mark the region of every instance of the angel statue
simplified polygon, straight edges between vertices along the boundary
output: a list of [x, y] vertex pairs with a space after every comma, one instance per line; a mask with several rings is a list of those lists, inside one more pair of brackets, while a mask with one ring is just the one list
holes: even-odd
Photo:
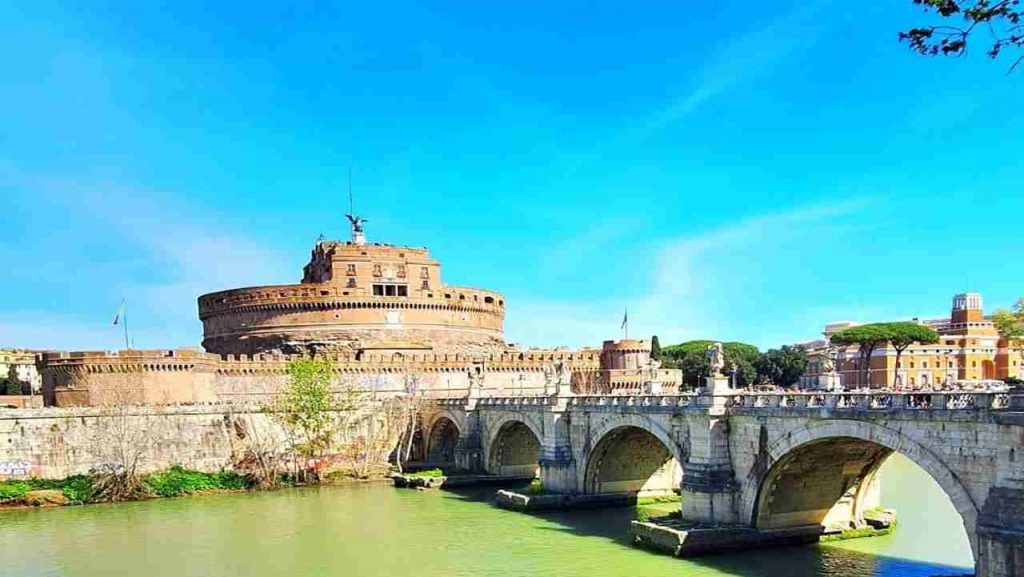
[[724, 352], [722, 344], [719, 342], [715, 342], [707, 347], [706, 353], [706, 357], [709, 367], [710, 374], [713, 376], [722, 376], [725, 365]]
[[346, 214], [346, 216], [350, 222], [354, 233], [363, 233], [363, 224], [369, 220], [350, 214]]

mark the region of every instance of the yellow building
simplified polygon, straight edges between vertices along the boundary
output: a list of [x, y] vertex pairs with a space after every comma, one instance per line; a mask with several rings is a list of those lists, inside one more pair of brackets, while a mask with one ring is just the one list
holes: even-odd
[[[925, 389], [951, 387], [968, 387], [992, 384], [984, 381], [1002, 381], [1008, 378], [1024, 378], [1024, 347], [1018, 342], [1011, 343], [1000, 336], [992, 320], [984, 314], [981, 294], [964, 292], [953, 297], [951, 313], [948, 318], [915, 321], [933, 328], [940, 336], [937, 344], [914, 344], [904, 351], [897, 367], [895, 349], [890, 346], [879, 347], [872, 354], [867, 371], [863, 371], [858, 346], [832, 347], [828, 341], [834, 333], [859, 323], [848, 321], [827, 324], [823, 333], [825, 339], [803, 344], [809, 353], [808, 368], [800, 383], [804, 389], [827, 388], [835, 383], [846, 389], [866, 387], [880, 388]], [[829, 373], [829, 364], [834, 367], [833, 376]]]

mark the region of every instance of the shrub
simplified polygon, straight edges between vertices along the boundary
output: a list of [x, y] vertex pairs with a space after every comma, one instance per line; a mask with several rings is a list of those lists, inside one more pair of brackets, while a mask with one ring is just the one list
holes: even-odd
[[207, 473], [185, 469], [179, 465], [175, 465], [165, 471], [149, 475], [145, 480], [145, 484], [154, 495], [162, 497], [175, 497], [204, 491], [225, 490], [239, 490], [248, 488], [249, 484], [247, 478], [235, 472], [223, 471], [215, 473]]
[[27, 494], [32, 488], [28, 482], [20, 481], [5, 481], [0, 483], [0, 504], [15, 503], [23, 501]]
[[88, 502], [92, 498], [93, 490], [93, 479], [84, 475], [73, 475], [60, 482], [60, 489], [67, 500], [72, 503], [81, 504]]
[[407, 474], [406, 476], [412, 478], [432, 478], [443, 477], [444, 473], [442, 469], [436, 468], [434, 469], [425, 470]]
[[215, 474], [219, 488], [223, 490], [243, 490], [252, 488], [253, 484], [250, 477], [233, 471], [222, 471]]
[[533, 479], [529, 485], [526, 490], [527, 494], [536, 495], [544, 494], [546, 491], [543, 482], [539, 479]]

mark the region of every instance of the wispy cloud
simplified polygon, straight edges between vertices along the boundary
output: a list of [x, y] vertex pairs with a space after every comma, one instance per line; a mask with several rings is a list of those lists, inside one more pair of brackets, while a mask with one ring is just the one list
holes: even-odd
[[[125, 189], [115, 183], [27, 178], [3, 184], [33, 191], [32, 195], [50, 206], [52, 221], [74, 222], [97, 248], [117, 246], [118, 254], [126, 254], [138, 266], [105, 268], [98, 274], [88, 262], [76, 262], [65, 274], [83, 284], [82, 290], [105, 294], [94, 318], [83, 318], [41, 310], [24, 310], [0, 320], [0, 345], [39, 348], [110, 348], [123, 346], [120, 333], [109, 326], [118, 300], [126, 298], [137, 346], [152, 348], [199, 345], [203, 333], [198, 320], [196, 298], [203, 293], [249, 284], [294, 282], [296, 274], [284, 256], [258, 239], [218, 222], [215, 217], [185, 203], [174, 195]], [[49, 267], [45, 259], [31, 258], [26, 266]]]
[[815, 2], [799, 2], [787, 12], [761, 26], [748, 31], [729, 40], [702, 62], [697, 62], [697, 68], [701, 71], [696, 77], [692, 89], [670, 102], [666, 106], [641, 120], [631, 135], [635, 139], [642, 139], [688, 116], [713, 99], [747, 82], [770, 72], [789, 58], [810, 48], [817, 40], [815, 21], [831, 0], [820, 0]]
[[[855, 214], [871, 204], [872, 199], [864, 198], [823, 205], [806, 206], [787, 211], [753, 216], [694, 235], [674, 239], [664, 243], [649, 263], [636, 262], [636, 274], [625, 281], [635, 287], [625, 300], [584, 302], [571, 300], [525, 302], [520, 304], [510, 301], [505, 330], [510, 341], [540, 346], [598, 346], [602, 340], [621, 337], [619, 329], [623, 308], [628, 307], [632, 334], [645, 337], [656, 333], [667, 342], [696, 338], [750, 338], [750, 333], [767, 333], [767, 327], [745, 327], [738, 305], [768, 283], [793, 282], [788, 278], [774, 275], [774, 270], [783, 260], [798, 258], [793, 249], [834, 232], [836, 220]], [[795, 327], [794, 334], [813, 336], [817, 326]]]

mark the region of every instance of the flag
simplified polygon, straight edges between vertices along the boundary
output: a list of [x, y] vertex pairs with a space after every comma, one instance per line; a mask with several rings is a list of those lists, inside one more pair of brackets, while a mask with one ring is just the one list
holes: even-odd
[[123, 316], [125, 311], [125, 305], [123, 301], [116, 313], [115, 317], [113, 321], [113, 325], [118, 325], [120, 320]]
[[628, 309], [624, 311], [624, 316], [620, 328], [624, 329], [627, 325], [628, 321]]

